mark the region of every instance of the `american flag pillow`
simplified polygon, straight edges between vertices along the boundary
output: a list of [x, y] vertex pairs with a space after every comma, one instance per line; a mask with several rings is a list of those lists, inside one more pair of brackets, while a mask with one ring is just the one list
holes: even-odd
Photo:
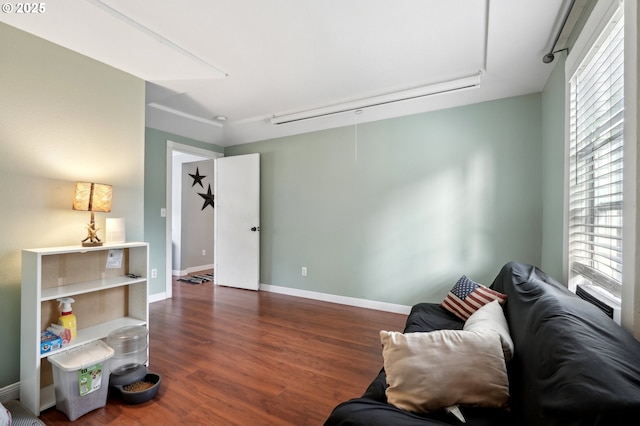
[[491, 301], [496, 300], [501, 304], [505, 303], [507, 296], [475, 282], [463, 275], [449, 292], [446, 297], [441, 306], [451, 312], [465, 321], [476, 311], [483, 306]]

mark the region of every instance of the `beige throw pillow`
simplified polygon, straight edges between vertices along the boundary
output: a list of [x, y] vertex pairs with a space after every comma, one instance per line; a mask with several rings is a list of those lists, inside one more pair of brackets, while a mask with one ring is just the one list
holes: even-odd
[[488, 407], [502, 407], [507, 405], [509, 396], [508, 380], [505, 361], [499, 336], [494, 330], [471, 331], [457, 330], [440, 330], [426, 333], [407, 333], [380, 331], [387, 384], [386, 395], [389, 403], [399, 408], [414, 412], [431, 412], [458, 404]]
[[468, 318], [464, 325], [463, 329], [470, 331], [488, 329], [496, 331], [499, 334], [506, 362], [512, 359], [514, 351], [514, 345], [509, 330], [508, 324], [504, 315], [504, 311], [498, 301], [494, 300], [480, 308]]

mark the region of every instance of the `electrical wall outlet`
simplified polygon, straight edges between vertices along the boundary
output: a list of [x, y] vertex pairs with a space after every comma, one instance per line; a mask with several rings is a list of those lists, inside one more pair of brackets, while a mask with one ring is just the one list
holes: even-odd
[[303, 266], [301, 269], [301, 274], [304, 278], [305, 277], [308, 275], [308, 271], [307, 267]]
[[206, 256], [206, 249], [202, 249], [202, 256]]
[[151, 269], [151, 278], [157, 278], [157, 269]]

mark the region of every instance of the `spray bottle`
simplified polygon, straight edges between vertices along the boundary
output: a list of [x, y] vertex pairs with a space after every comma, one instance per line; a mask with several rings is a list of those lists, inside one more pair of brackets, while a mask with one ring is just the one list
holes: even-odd
[[71, 304], [76, 301], [72, 298], [66, 297], [57, 299], [59, 303], [59, 307], [61, 308], [61, 314], [59, 318], [59, 324], [65, 328], [69, 329], [71, 332], [71, 339], [75, 338], [77, 334], [77, 330], [76, 317], [72, 311]]

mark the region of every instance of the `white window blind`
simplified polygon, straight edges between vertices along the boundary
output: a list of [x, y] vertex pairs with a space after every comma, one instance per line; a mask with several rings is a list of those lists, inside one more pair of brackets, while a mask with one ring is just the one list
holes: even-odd
[[623, 177], [624, 81], [623, 16], [621, 7], [612, 17], [569, 81], [570, 104], [569, 111], [569, 272], [569, 279], [579, 283], [585, 280], [603, 287], [619, 297], [622, 278]]

